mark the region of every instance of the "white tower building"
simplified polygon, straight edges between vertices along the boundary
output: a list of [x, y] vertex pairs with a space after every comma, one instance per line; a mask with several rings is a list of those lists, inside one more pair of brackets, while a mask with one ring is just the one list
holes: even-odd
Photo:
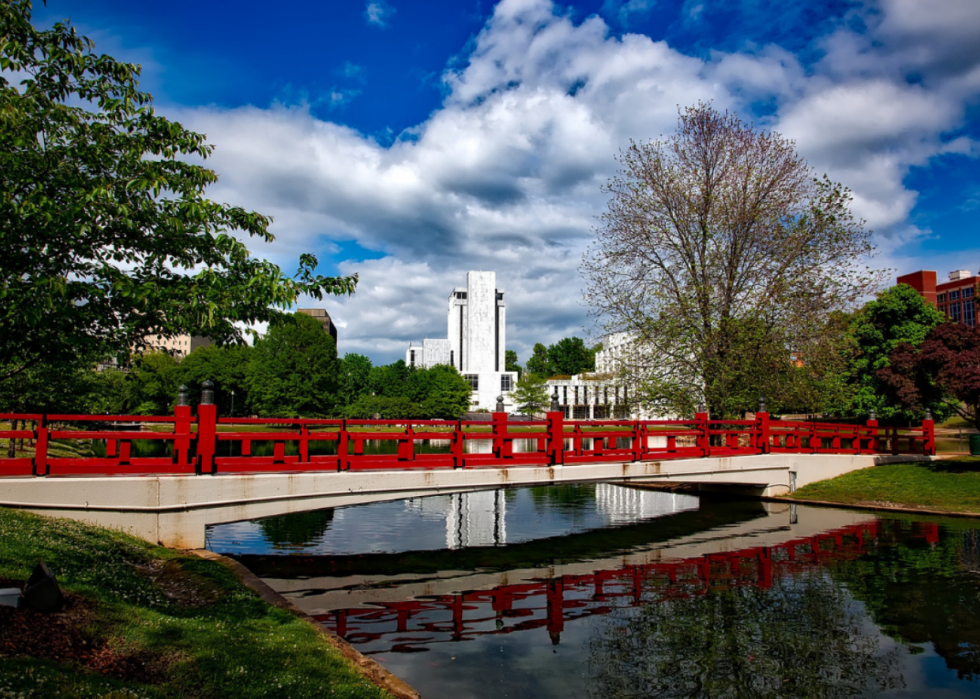
[[495, 410], [498, 395], [504, 395], [505, 411], [514, 410], [509, 394], [517, 382], [517, 372], [505, 372], [506, 324], [506, 311], [503, 292], [496, 288], [495, 272], [471, 272], [467, 273], [467, 287], [455, 288], [448, 299], [448, 340], [425, 340], [421, 345], [412, 342], [405, 356], [408, 364], [427, 368], [439, 364], [449, 364], [457, 368], [473, 387], [472, 409]]

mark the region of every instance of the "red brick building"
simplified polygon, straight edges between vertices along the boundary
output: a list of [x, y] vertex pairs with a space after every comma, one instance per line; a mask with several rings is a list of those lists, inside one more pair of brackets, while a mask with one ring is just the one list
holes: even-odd
[[976, 326], [977, 308], [977, 300], [980, 295], [980, 277], [966, 270], [958, 270], [949, 273], [949, 281], [937, 285], [937, 272], [923, 270], [898, 277], [897, 283], [909, 285], [917, 291], [929, 302], [947, 315], [951, 319], [971, 327]]

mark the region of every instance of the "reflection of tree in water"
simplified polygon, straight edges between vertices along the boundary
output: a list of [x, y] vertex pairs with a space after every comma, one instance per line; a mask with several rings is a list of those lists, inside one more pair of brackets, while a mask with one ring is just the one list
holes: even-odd
[[980, 573], [980, 533], [976, 530], [969, 530], [963, 534], [963, 550], [961, 555], [961, 559], [966, 570], [976, 573]]
[[848, 597], [826, 573], [811, 570], [793, 578], [776, 578], [772, 588], [743, 587], [709, 592], [706, 596], [670, 599], [635, 608], [613, 610], [590, 643], [590, 696], [605, 699], [632, 697], [851, 697], [866, 691], [878, 692], [905, 685], [897, 663], [901, 650], [881, 652], [877, 637], [862, 630], [862, 618]]
[[540, 514], [550, 510], [564, 513], [574, 518], [584, 516], [584, 513], [592, 510], [596, 499], [595, 486], [590, 484], [582, 485], [565, 485], [537, 486], [529, 488], [534, 510]]
[[874, 553], [853, 562], [830, 565], [829, 569], [836, 579], [846, 585], [855, 598], [864, 603], [874, 621], [888, 634], [907, 643], [932, 643], [935, 650], [960, 679], [980, 679], [980, 579], [975, 573], [978, 555], [978, 534], [976, 530], [958, 531], [945, 530], [936, 543], [930, 544], [911, 535], [908, 525], [896, 520], [883, 522]]
[[307, 545], [320, 539], [329, 528], [335, 515], [333, 509], [322, 509], [312, 511], [293, 513], [260, 520], [258, 523], [267, 539], [277, 548], [284, 547], [291, 547]]

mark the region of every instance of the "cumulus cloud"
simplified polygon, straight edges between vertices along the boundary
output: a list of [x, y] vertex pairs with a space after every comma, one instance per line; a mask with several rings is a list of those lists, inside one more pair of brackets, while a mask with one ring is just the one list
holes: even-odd
[[388, 26], [391, 18], [397, 10], [383, 0], [372, 0], [366, 3], [364, 14], [365, 19], [368, 23], [382, 28]]
[[[615, 153], [632, 139], [647, 140], [674, 131], [678, 107], [708, 99], [751, 120], [756, 103], [774, 105], [756, 121], [796, 139], [799, 150], [815, 167], [853, 188], [856, 213], [882, 236], [886, 262], [902, 262], [901, 244], [925, 234], [907, 222], [917, 195], [903, 184], [909, 169], [951, 149], [971, 154], [973, 142], [946, 138], [964, 122], [964, 105], [980, 91], [980, 57], [952, 60], [955, 52], [930, 48], [940, 34], [970, 52], [966, 20], [922, 18], [915, 0], [884, 0], [865, 9], [869, 32], [862, 37], [843, 27], [823, 40], [821, 61], [805, 66], [778, 45], [693, 58], [641, 34], [615, 36], [597, 15], [578, 21], [550, 0], [502, 0], [470, 48], [444, 75], [444, 103], [426, 120], [386, 145], [344, 126], [315, 118], [303, 107], [184, 110], [180, 118], [219, 145], [211, 164], [222, 175], [213, 195], [274, 215], [277, 241], [271, 248], [272, 259], [289, 266], [303, 250], [327, 250], [331, 241], [353, 241], [383, 257], [365, 261], [337, 260], [342, 273], [358, 272], [362, 280], [355, 296], [324, 303], [343, 329], [339, 350], [363, 352], [382, 362], [402, 356], [409, 340], [445, 336], [446, 299], [454, 286], [463, 285], [467, 269], [495, 270], [508, 306], [508, 344], [526, 359], [534, 342], [551, 342], [590, 327], [578, 267], [606, 201], [600, 186], [616, 171]], [[381, 3], [369, 3], [366, 17], [385, 18]]]

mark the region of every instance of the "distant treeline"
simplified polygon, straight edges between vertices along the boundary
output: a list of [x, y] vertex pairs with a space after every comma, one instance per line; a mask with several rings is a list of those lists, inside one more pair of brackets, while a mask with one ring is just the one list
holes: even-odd
[[334, 341], [316, 320], [300, 313], [273, 327], [252, 346], [205, 347], [196, 350], [179, 362], [171, 355], [157, 351], [134, 355], [123, 369], [95, 370], [96, 361], [86, 357], [70, 364], [37, 366], [0, 385], [0, 411], [152, 415], [171, 414], [181, 386], [186, 384], [191, 405], [198, 404], [204, 381], [212, 380], [220, 416], [247, 416], [280, 417], [415, 418], [453, 419], [463, 416], [470, 404], [471, 387], [452, 366], [437, 366], [427, 370], [408, 366], [402, 361], [375, 367], [369, 358], [355, 353], [338, 358]]

